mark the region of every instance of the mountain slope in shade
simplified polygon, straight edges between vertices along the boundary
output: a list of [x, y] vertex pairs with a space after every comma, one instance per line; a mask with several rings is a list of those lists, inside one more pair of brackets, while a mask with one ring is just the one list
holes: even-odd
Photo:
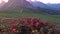
[[25, 0], [16, 0], [12, 1], [14, 0], [9, 0], [8, 3], [7, 2], [4, 6], [3, 5], [0, 9], [5, 9], [16, 8], [20, 8], [24, 7], [29, 8], [27, 7], [32, 8], [32, 5], [28, 2]]
[[53, 8], [41, 2], [37, 1], [33, 2], [31, 0], [31, 4], [36, 7], [39, 7], [47, 9]]
[[46, 4], [49, 6], [53, 8], [49, 8], [55, 10], [60, 10], [60, 4]]

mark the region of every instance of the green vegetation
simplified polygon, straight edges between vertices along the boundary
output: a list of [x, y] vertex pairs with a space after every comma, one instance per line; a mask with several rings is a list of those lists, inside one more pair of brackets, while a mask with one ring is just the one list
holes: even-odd
[[0, 11], [0, 18], [5, 18], [3, 17], [10, 18], [16, 18], [20, 17], [18, 18], [22, 17], [26, 18], [27, 17], [37, 17], [41, 19], [43, 21], [47, 21], [51, 22], [49, 21], [56, 23], [58, 25], [60, 25], [60, 15], [56, 16], [58, 15], [45, 15], [38, 13], [34, 13], [33, 10], [30, 9], [26, 10], [28, 9], [24, 9], [22, 13], [19, 13], [17, 10], [16, 12], [12, 11]]

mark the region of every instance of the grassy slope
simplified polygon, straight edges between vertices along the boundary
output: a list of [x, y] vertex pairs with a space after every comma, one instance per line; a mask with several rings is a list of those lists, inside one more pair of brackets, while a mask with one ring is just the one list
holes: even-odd
[[[33, 13], [32, 10], [29, 10], [25, 9], [24, 8], [23, 13], [16, 12], [12, 11], [0, 11], [0, 18], [6, 17], [9, 18], [22, 17], [33, 17], [31, 16], [37, 17], [44, 21], [50, 21], [56, 23], [58, 25], [60, 25], [60, 19], [60, 15], [56, 16], [58, 15], [52, 15], [54, 16], [49, 15], [49, 16], [37, 13]], [[57, 18], [58, 16], [59, 18]]]

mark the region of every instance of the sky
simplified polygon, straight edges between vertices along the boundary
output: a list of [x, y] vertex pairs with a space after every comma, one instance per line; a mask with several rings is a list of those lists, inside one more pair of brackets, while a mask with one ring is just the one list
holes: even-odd
[[34, 2], [35, 1], [39, 1], [44, 3], [47, 4], [47, 3], [56, 4], [60, 3], [60, 0], [30, 0]]
[[6, 2], [7, 4], [8, 0], [0, 0], [0, 3], [2, 3], [2, 1]]
[[[47, 4], [47, 3], [56, 4], [60, 3], [60, 0], [31, 0], [32, 1], [34, 2], [35, 1], [39, 1], [44, 3]], [[7, 4], [8, 0], [0, 0], [0, 4], [2, 1], [5, 1]], [[27, 0], [29, 1], [30, 1], [30, 0]]]

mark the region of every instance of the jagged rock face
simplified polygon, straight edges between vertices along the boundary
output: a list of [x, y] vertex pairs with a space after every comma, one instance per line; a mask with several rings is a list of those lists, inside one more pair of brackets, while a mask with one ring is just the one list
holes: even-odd
[[8, 9], [14, 7], [19, 7], [17, 8], [26, 7], [32, 7], [32, 5], [28, 2], [25, 0], [9, 0], [8, 3], [6, 3], [3, 7], [2, 5], [1, 9]]

